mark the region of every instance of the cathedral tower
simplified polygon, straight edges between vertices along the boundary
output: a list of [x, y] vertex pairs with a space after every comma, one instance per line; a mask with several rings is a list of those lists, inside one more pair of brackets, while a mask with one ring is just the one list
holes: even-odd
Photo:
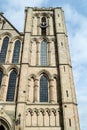
[[37, 129], [44, 130], [80, 130], [79, 123], [77, 105], [74, 83], [73, 81], [72, 68], [70, 57], [67, 32], [65, 24], [64, 13], [61, 7], [53, 8], [35, 8], [27, 7], [25, 10], [25, 19], [24, 32], [23, 34], [17, 31], [1, 13], [0, 16], [0, 52], [0, 94], [1, 92], [0, 99], [0, 129], [5, 130], [39, 130]]

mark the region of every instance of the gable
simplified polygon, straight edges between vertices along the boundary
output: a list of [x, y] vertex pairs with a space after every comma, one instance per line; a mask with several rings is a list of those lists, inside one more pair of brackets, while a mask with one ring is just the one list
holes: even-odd
[[22, 34], [8, 21], [3, 15], [3, 13], [0, 13], [0, 30], [14, 30], [16, 32], [14, 33]]

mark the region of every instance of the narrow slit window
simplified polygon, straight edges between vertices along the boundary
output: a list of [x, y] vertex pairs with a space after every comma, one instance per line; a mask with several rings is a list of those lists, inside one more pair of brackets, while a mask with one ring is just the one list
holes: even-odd
[[69, 94], [67, 89], [66, 92], [66, 96], [69, 97]]
[[71, 119], [69, 119], [69, 125], [71, 128]]

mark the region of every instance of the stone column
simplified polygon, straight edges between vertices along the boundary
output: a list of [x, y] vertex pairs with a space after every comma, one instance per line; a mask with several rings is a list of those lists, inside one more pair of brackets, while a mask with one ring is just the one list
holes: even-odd
[[34, 85], [34, 102], [38, 102], [39, 100], [39, 88], [38, 81], [40, 80], [36, 79], [35, 78]]
[[49, 85], [49, 94], [50, 100], [49, 98], [50, 103], [54, 103], [55, 102], [54, 95], [55, 95], [54, 90], [54, 81], [51, 77]]
[[5, 101], [6, 99], [8, 86], [5, 85], [8, 84], [7, 81], [8, 75], [6, 74], [4, 74], [2, 79], [2, 83], [0, 93], [0, 100]]
[[[13, 54], [14, 52], [14, 49], [15, 43], [13, 47], [13, 42], [9, 42], [8, 47], [6, 59], [6, 63], [12, 63]], [[13, 52], [13, 53], [12, 53], [12, 52]]]
[[53, 15], [51, 14], [49, 14], [48, 19], [48, 35], [53, 35]]
[[48, 15], [47, 19], [47, 23], [48, 27], [46, 28], [47, 32], [47, 35], [50, 35], [50, 17]]
[[51, 65], [51, 47], [50, 46], [51, 42], [48, 42], [48, 65]]
[[28, 89], [27, 94], [27, 101], [30, 102], [30, 91], [31, 83], [30, 85], [31, 79], [29, 77], [28, 82], [28, 84], [27, 88], [28, 86], [27, 91]]
[[40, 64], [40, 42], [37, 41], [37, 47], [36, 60], [36, 65], [39, 66]]
[[31, 41], [30, 44], [30, 51], [29, 62], [31, 66], [32, 53], [32, 47], [33, 41]]

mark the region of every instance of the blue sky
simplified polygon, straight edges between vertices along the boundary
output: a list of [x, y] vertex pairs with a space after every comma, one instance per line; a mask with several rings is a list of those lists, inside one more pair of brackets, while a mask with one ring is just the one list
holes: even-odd
[[49, 7], [55, 7], [59, 6], [62, 7], [65, 13], [65, 17], [66, 21], [68, 35], [69, 37], [69, 42], [71, 58], [72, 62], [74, 78], [76, 92], [78, 105], [79, 115], [80, 120], [80, 124], [81, 130], [86, 130], [87, 128], [87, 0], [48, 0], [0, 0], [0, 11], [3, 12], [4, 12], [4, 16], [20, 31], [23, 31], [24, 17], [24, 10], [26, 6], [30, 6]]

